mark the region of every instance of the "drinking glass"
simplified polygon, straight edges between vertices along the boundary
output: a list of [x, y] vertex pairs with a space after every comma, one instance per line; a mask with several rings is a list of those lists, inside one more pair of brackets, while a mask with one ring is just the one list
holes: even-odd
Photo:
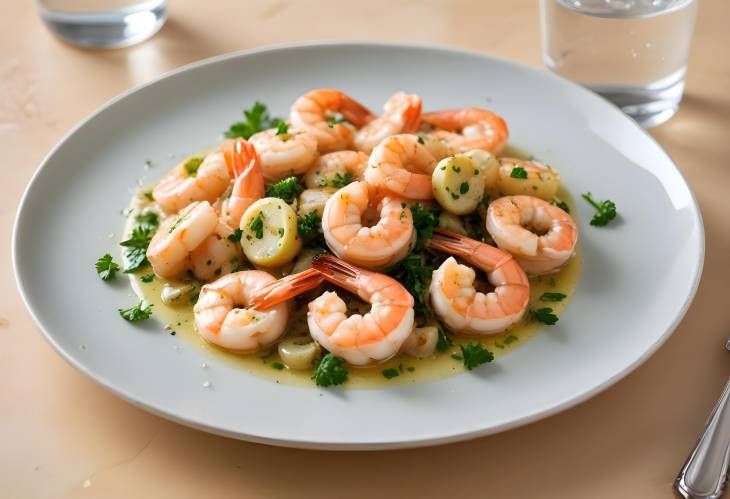
[[644, 127], [652, 127], [664, 122], [674, 115], [682, 98], [688, 57], [697, 11], [697, 0], [540, 0], [543, 53], [544, 62], [549, 69], [562, 76], [580, 83], [610, 100]]
[[144, 41], [156, 33], [164, 23], [166, 16], [166, 0], [38, 0], [40, 16], [50, 30], [61, 38], [73, 44], [88, 47], [116, 48], [128, 46]]

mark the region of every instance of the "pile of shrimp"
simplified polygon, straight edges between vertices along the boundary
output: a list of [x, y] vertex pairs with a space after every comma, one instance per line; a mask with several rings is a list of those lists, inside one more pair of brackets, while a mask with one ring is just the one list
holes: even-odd
[[[571, 216], [554, 202], [560, 175], [552, 168], [534, 161], [503, 157], [509, 134], [505, 120], [487, 109], [472, 108], [422, 112], [421, 96], [398, 92], [386, 101], [379, 116], [340, 90], [316, 88], [294, 101], [285, 127], [261, 131], [246, 139], [227, 140], [206, 154], [191, 169], [189, 161], [180, 163], [155, 185], [148, 208], [163, 214], [163, 220], [145, 253], [156, 275], [169, 280], [193, 278], [202, 284], [194, 310], [196, 330], [207, 341], [232, 352], [249, 353], [277, 347], [288, 369], [308, 369], [324, 349], [357, 367], [375, 366], [402, 352], [423, 358], [434, 354], [436, 320], [454, 334], [487, 335], [502, 333], [520, 321], [528, 308], [530, 277], [558, 272], [573, 255], [579, 231]], [[267, 186], [293, 175], [304, 189], [289, 203], [299, 216], [314, 213], [322, 249], [302, 246], [284, 263], [272, 268], [247, 262], [244, 251], [249, 229], [247, 213], [266, 198]], [[416, 255], [439, 255], [424, 297], [429, 317], [416, 316], [414, 296], [387, 272], [413, 252], [418, 235], [412, 208], [417, 203], [423, 209], [443, 209], [432, 236], [421, 245]], [[466, 183], [483, 198], [474, 206], [451, 206], [439, 200], [436, 171], [457, 164], [474, 171]], [[294, 302], [306, 307], [306, 324], [295, 320]], [[353, 294], [361, 303], [358, 311], [351, 313]], [[479, 280], [489, 282], [489, 291], [474, 283]]]

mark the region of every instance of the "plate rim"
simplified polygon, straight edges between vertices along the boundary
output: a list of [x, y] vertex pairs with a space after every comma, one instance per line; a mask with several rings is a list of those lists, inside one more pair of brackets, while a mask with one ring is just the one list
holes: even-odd
[[[671, 336], [685, 316], [696, 295], [702, 277], [705, 255], [705, 230], [700, 206], [690, 185], [672, 157], [647, 131], [604, 98], [571, 81], [542, 68], [518, 62], [498, 56], [460, 47], [425, 43], [396, 43], [361, 40], [341, 41], [329, 40], [298, 43], [275, 44], [221, 54], [188, 63], [167, 71], [144, 83], [132, 87], [106, 101], [72, 127], [49, 151], [40, 162], [27, 184], [20, 199], [14, 219], [11, 240], [11, 259], [16, 285], [24, 305], [43, 337], [66, 362], [100, 386], [133, 405], [154, 414], [186, 426], [218, 435], [258, 443], [293, 448], [335, 450], [380, 450], [425, 447], [463, 441], [494, 434], [531, 423], [569, 409], [597, 395], [627, 376], [650, 358]], [[694, 262], [692, 280], [689, 292], [672, 322], [640, 356], [610, 377], [583, 393], [556, 401], [549, 406], [503, 423], [480, 429], [426, 437], [420, 436], [395, 440], [349, 442], [280, 438], [226, 430], [192, 418], [187, 418], [144, 402], [117, 386], [106, 377], [92, 373], [82, 362], [78, 361], [58, 344], [41, 320], [29, 298], [29, 293], [18, 270], [18, 234], [22, 215], [32, 189], [51, 158], [86, 124], [126, 97], [159, 82], [196, 68], [231, 59], [245, 58], [254, 55], [296, 49], [314, 49], [333, 46], [339, 47], [391, 49], [413, 49], [469, 56], [512, 66], [561, 81], [574, 91], [606, 103], [629, 124], [637, 129], [664, 154], [690, 194], [693, 219], [698, 229], [697, 240], [698, 260]]]

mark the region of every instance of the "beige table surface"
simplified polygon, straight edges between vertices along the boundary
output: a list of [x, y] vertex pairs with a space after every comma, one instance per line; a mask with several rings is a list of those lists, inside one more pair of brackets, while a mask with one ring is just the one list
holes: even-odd
[[651, 132], [675, 159], [699, 199], [704, 218], [707, 247], [704, 274], [696, 299], [676, 332], [650, 360], [618, 384], [578, 407], [523, 428], [468, 442], [418, 450], [343, 453], [291, 450], [246, 443], [207, 434], [152, 416], [114, 397], [65, 363], [43, 340], [17, 294], [10, 262], [10, 235], [19, 198], [42, 156], [76, 123], [114, 95], [183, 64], [217, 54], [275, 43], [327, 39], [365, 39], [425, 42], [471, 48], [537, 66], [541, 64], [537, 1], [427, 2], [393, 0], [292, 2], [284, 1], [219, 1], [171, 0], [169, 22], [153, 40], [128, 50], [85, 52], [57, 42], [40, 23], [31, 0], [3, 0], [0, 22], [0, 221], [0, 297], [0, 498], [71, 497], [125, 498], [324, 497], [535, 497], [576, 498], [671, 497], [670, 484], [730, 373], [730, 355], [721, 348], [730, 331], [730, 195], [730, 1], [702, 0], [690, 63], [685, 100], [676, 118]]

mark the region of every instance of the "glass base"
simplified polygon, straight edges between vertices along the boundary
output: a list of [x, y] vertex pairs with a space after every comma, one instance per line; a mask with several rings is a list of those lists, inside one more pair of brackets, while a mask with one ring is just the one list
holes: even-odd
[[40, 16], [51, 31], [67, 42], [84, 47], [115, 48], [125, 47], [139, 43], [153, 36], [164, 24], [166, 17], [165, 0], [151, 0], [129, 8], [107, 11], [81, 12], [64, 12], [51, 10], [41, 5], [40, 10]]
[[584, 86], [599, 94], [619, 107], [624, 112], [645, 128], [649, 128], [660, 125], [670, 119], [676, 112], [679, 106], [684, 89], [684, 82], [685, 70], [648, 86], [605, 86], [588, 84]]

